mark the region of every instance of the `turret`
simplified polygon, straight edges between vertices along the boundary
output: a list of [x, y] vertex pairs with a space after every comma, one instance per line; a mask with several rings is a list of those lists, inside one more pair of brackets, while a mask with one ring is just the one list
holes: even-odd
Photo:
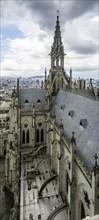
[[72, 68], [70, 68], [70, 89], [72, 89]]
[[47, 71], [45, 67], [45, 90], [47, 87]]
[[19, 99], [19, 78], [17, 78], [17, 96]]

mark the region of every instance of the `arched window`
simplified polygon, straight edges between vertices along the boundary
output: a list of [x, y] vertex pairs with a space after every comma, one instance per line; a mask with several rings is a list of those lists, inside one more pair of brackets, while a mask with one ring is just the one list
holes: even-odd
[[4, 156], [6, 156], [6, 149], [4, 149]]
[[41, 131], [41, 142], [44, 142], [44, 132], [42, 128]]
[[22, 144], [26, 143], [25, 142], [25, 131], [23, 129], [22, 136]]
[[27, 130], [27, 133], [26, 142], [29, 143], [29, 130]]
[[66, 176], [66, 191], [68, 195], [69, 185], [69, 176], [67, 171]]
[[80, 213], [80, 217], [81, 219], [85, 218], [85, 211], [84, 206], [82, 200], [81, 202], [81, 206]]
[[39, 129], [37, 129], [36, 134], [36, 141], [39, 142]]
[[57, 90], [56, 89], [56, 80], [53, 85], [53, 91]]
[[10, 141], [10, 147], [12, 147], [12, 141]]

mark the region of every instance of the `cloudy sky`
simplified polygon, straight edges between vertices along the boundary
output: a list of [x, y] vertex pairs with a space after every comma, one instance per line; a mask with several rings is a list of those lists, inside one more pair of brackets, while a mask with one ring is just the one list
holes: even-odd
[[46, 66], [48, 72], [50, 68], [50, 58], [49, 54], [53, 40], [54, 33], [56, 20], [56, 11], [59, 10], [60, 12], [60, 23], [62, 35], [62, 39], [64, 46], [66, 54], [65, 59], [65, 69], [68, 74], [70, 68], [72, 68], [74, 77], [93, 78], [98, 78], [98, 35], [99, 9], [98, 0], [0, 0], [1, 8], [1, 29], [0, 33], [1, 43], [1, 50], [0, 71], [1, 76], [26, 76], [43, 75]]

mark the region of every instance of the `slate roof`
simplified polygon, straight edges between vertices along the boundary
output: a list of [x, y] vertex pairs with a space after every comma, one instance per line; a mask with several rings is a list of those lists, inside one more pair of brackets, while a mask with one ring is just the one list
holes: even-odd
[[[75, 132], [76, 144], [77, 151], [86, 164], [87, 166], [91, 168], [94, 162], [94, 156], [97, 152], [99, 156], [99, 102], [79, 95], [69, 92], [61, 90], [60, 90], [56, 97], [51, 110], [51, 115], [55, 114], [56, 116], [56, 122], [60, 124], [61, 118], [64, 128], [64, 134], [71, 138], [72, 134], [72, 130], [73, 131]], [[70, 111], [74, 111], [72, 115], [71, 116]]]
[[86, 89], [79, 89], [77, 90], [73, 89], [73, 91], [72, 89], [73, 93], [83, 96], [87, 98], [90, 98], [95, 100], [95, 96], [93, 92], [93, 91]]
[[[64, 127], [64, 134], [71, 139], [72, 135], [72, 131], [74, 131], [75, 132], [76, 144], [77, 151], [80, 156], [86, 164], [87, 166], [91, 168], [94, 162], [94, 157], [95, 153], [99, 153], [99, 102], [82, 96], [74, 93], [62, 90], [61, 89], [55, 98], [55, 100], [51, 109], [51, 115], [55, 114], [56, 116], [56, 122], [60, 124], [62, 118], [62, 122]], [[37, 111], [41, 111], [45, 110], [45, 90], [37, 88], [32, 88], [30, 89], [20, 89], [19, 94], [19, 104], [23, 110], [28, 107], [32, 110], [33, 104], [35, 104], [35, 107]], [[28, 103], [24, 103], [27, 101], [28, 99]], [[40, 102], [37, 101], [40, 100]]]
[[32, 88], [28, 89], [20, 89], [19, 92], [19, 104], [21, 107], [21, 109], [25, 109], [29, 107], [31, 110], [31, 106], [32, 108], [34, 103], [35, 106], [35, 109], [41, 111], [45, 110], [45, 90], [37, 88]]

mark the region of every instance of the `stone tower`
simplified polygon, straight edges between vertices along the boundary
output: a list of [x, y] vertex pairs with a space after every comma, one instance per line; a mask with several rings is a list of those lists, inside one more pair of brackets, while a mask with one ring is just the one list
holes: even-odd
[[51, 51], [49, 55], [50, 55], [51, 59], [51, 68], [49, 72], [48, 80], [47, 84], [48, 86], [49, 94], [51, 98], [56, 95], [59, 90], [65, 88], [66, 88], [66, 83], [68, 88], [70, 87], [70, 77], [65, 73], [64, 68], [64, 57], [66, 54], [64, 52], [64, 47], [62, 41], [61, 33], [60, 29], [59, 12], [57, 12], [57, 17], [55, 29], [54, 35], [54, 39], [53, 43], [51, 47]]

